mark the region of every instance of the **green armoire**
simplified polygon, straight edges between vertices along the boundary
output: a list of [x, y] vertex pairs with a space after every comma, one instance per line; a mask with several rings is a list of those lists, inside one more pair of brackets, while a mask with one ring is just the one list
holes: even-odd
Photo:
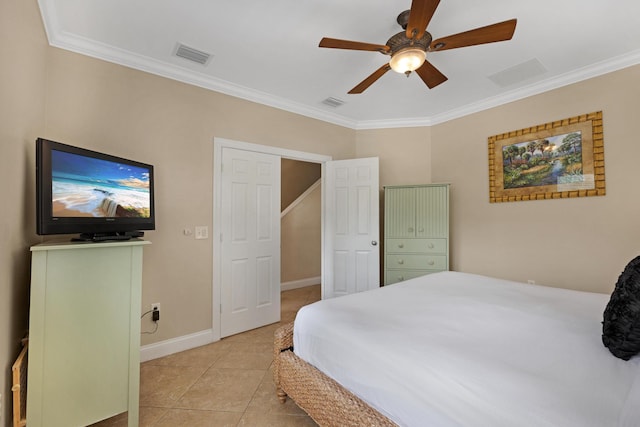
[[432, 273], [449, 270], [449, 184], [427, 184], [423, 185], [384, 186], [384, 235], [384, 284], [387, 285]]

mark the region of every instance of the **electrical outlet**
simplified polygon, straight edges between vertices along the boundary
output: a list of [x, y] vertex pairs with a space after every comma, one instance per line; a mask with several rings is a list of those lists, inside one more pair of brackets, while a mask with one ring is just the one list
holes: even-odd
[[151, 311], [156, 310], [160, 311], [161, 305], [160, 303], [152, 303], [151, 306]]
[[152, 314], [151, 318], [153, 322], [158, 322], [160, 319], [160, 303], [153, 303], [152, 305], [151, 303]]

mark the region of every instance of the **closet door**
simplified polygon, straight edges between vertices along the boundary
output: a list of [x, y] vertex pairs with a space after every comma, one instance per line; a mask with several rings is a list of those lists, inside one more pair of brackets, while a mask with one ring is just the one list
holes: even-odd
[[224, 337], [280, 321], [280, 168], [281, 162], [279, 156], [229, 148], [222, 148], [222, 169], [221, 224], [224, 231], [221, 235], [221, 276], [222, 280], [220, 318], [221, 337]]

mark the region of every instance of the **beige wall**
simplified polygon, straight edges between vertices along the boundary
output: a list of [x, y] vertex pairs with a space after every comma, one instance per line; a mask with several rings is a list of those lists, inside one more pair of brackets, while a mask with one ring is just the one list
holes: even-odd
[[[540, 284], [609, 293], [623, 267], [639, 253], [640, 181], [640, 146], [635, 129], [640, 109], [640, 65], [432, 127], [432, 180], [451, 182], [451, 267], [455, 270], [485, 274], [521, 281], [531, 279]], [[603, 110], [605, 158], [606, 196], [559, 200], [517, 202], [489, 204], [488, 196], [487, 138], [493, 135], [599, 110]]]
[[282, 218], [281, 225], [281, 283], [318, 277], [321, 275], [321, 186], [317, 186], [314, 190], [309, 193], [302, 202], [298, 204]]
[[283, 158], [281, 162], [281, 211], [283, 211], [312, 185], [321, 178], [321, 164], [306, 162]]
[[379, 157], [380, 165], [380, 186], [410, 184], [431, 183], [431, 129], [427, 127], [419, 127], [417, 128], [408, 128], [365, 130], [358, 131], [356, 138], [356, 156], [360, 158], [369, 157]]
[[29, 246], [44, 240], [35, 234], [34, 140], [40, 136], [154, 164], [156, 173], [157, 230], [146, 234], [153, 244], [144, 251], [143, 305], [161, 301], [163, 309], [163, 322], [157, 334], [142, 336], [143, 344], [174, 338], [212, 328], [212, 242], [185, 236], [182, 230], [199, 225], [212, 226], [213, 137], [219, 137], [333, 156], [336, 160], [355, 156], [355, 131], [180, 83], [54, 48], [48, 47], [36, 1], [9, 0], [1, 3], [0, 24], [3, 65], [0, 69], [1, 108], [0, 121], [2, 173], [3, 182], [12, 184], [2, 186], [3, 213], [0, 217], [1, 258], [0, 271], [0, 350], [3, 420], [9, 423], [11, 377], [9, 368], [19, 351], [20, 340], [28, 326]]
[[[295, 201], [321, 178], [321, 164], [300, 161], [283, 158], [281, 166], [281, 211], [288, 211], [281, 221], [281, 283], [317, 278], [321, 276], [321, 208], [320, 187], [297, 202]], [[295, 202], [297, 203], [290, 209], [286, 209]]]
[[[451, 182], [451, 269], [490, 275], [521, 281], [534, 280], [540, 284], [607, 293], [611, 291], [618, 276], [628, 261], [638, 254], [637, 242], [640, 230], [635, 222], [640, 210], [639, 190], [640, 172], [635, 160], [640, 156], [640, 146], [632, 127], [640, 110], [640, 65], [428, 128], [360, 130], [356, 136], [356, 153], [357, 157], [380, 156], [381, 185], [445, 182]], [[492, 204], [488, 202], [487, 138], [492, 135], [599, 110], [603, 110], [607, 196], [575, 199]]]
[[212, 227], [213, 136], [333, 156], [337, 159], [354, 157], [354, 131], [130, 69], [61, 50], [50, 48], [46, 106], [47, 114], [46, 136], [52, 139], [154, 164], [155, 168], [157, 230], [144, 235], [154, 244], [145, 249], [143, 280], [143, 308], [154, 301], [162, 304], [162, 322], [157, 334], [143, 336], [143, 345], [206, 330], [212, 327], [212, 240], [197, 240], [183, 235], [183, 229], [201, 225]]
[[431, 183], [431, 127], [415, 127], [413, 128], [406, 128], [359, 130], [356, 136], [356, 157], [362, 158], [369, 157], [379, 157], [380, 175], [380, 226], [379, 230], [381, 259], [380, 264], [380, 277], [384, 278], [382, 253], [384, 253], [384, 193], [382, 187], [392, 185]]
[[44, 108], [46, 61], [46, 40], [35, 1], [3, 0], [0, 4], [0, 55], [2, 59], [0, 69], [0, 183], [0, 199], [2, 203], [0, 218], [0, 389], [2, 396], [0, 418], [7, 427], [11, 421], [11, 367], [20, 350], [20, 340], [26, 332], [28, 323], [29, 247], [38, 240], [35, 235], [35, 197], [34, 193], [35, 169], [35, 139], [44, 127]]

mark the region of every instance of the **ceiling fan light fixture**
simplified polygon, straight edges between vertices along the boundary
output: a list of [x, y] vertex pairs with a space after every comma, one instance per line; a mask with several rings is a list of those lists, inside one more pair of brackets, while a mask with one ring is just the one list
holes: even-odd
[[393, 54], [389, 62], [390, 67], [396, 72], [405, 74], [416, 70], [425, 63], [426, 55], [425, 50], [415, 47], [407, 47]]

